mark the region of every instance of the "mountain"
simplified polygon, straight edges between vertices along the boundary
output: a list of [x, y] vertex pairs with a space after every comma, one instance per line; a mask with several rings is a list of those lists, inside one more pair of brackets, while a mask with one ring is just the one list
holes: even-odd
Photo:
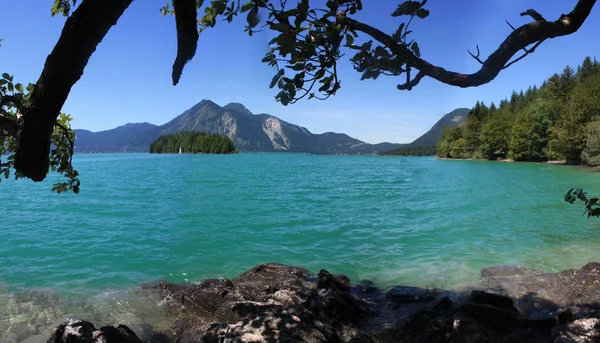
[[[187, 131], [213, 133], [229, 136], [239, 151], [266, 152], [284, 151], [289, 152], [304, 152], [320, 154], [339, 154], [354, 146], [367, 144], [359, 140], [344, 134], [330, 132], [321, 134], [314, 134], [305, 128], [289, 123], [267, 114], [253, 114], [240, 103], [231, 103], [222, 107], [209, 100], [203, 100], [164, 125], [158, 126], [146, 123], [138, 124], [128, 124], [114, 129], [94, 133], [86, 130], [74, 130], [76, 134], [75, 148], [77, 152], [146, 152], [153, 141], [161, 135], [178, 133]], [[372, 154], [377, 152], [375, 148], [364, 149]]]
[[431, 129], [410, 143], [389, 149], [381, 150], [380, 155], [392, 155], [415, 156], [420, 156], [435, 155], [436, 151], [437, 145], [441, 139], [443, 128], [446, 126], [453, 127], [465, 122], [470, 110], [466, 108], [458, 108], [445, 115], [433, 125]]
[[147, 152], [150, 144], [156, 137], [148, 134], [157, 130], [158, 126], [148, 123], [130, 123], [110, 130], [95, 132], [79, 129], [73, 130], [76, 134], [75, 146], [76, 152]]
[[319, 154], [374, 154], [407, 146], [421, 140], [435, 140], [435, 145], [439, 141], [444, 123], [463, 120], [461, 114], [463, 109], [458, 109], [446, 115], [427, 133], [410, 144], [383, 143], [369, 144], [342, 133], [329, 132], [315, 135], [305, 128], [284, 121], [268, 114], [254, 114], [239, 103], [231, 103], [222, 107], [209, 100], [203, 100], [164, 125], [158, 126], [148, 123], [127, 124], [111, 130], [96, 132], [85, 130], [76, 130], [75, 151], [80, 152], [147, 152], [151, 143], [161, 135], [190, 131], [226, 135], [232, 139], [238, 151], [255, 152], [299, 152]]
[[438, 121], [433, 125], [431, 129], [421, 136], [412, 142], [407, 145], [414, 146], [433, 146], [438, 144], [441, 139], [442, 131], [445, 126], [453, 127], [457, 125], [461, 124], [465, 122], [470, 111], [470, 109], [466, 108], [458, 108], [445, 115]]

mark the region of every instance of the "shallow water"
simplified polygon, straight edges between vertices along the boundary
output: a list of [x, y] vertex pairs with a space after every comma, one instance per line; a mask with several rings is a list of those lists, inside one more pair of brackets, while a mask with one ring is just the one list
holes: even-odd
[[600, 221], [582, 217], [582, 206], [563, 203], [562, 197], [570, 187], [583, 187], [592, 194], [600, 194], [600, 174], [584, 168], [538, 164], [465, 161], [442, 161], [427, 157], [317, 156], [298, 154], [177, 155], [121, 154], [77, 155], [74, 164], [83, 177], [80, 195], [50, 193], [51, 178], [39, 185], [26, 180], [2, 182], [0, 218], [3, 224], [0, 249], [0, 282], [5, 283], [0, 294], [0, 306], [10, 309], [0, 314], [0, 342], [44, 342], [50, 329], [71, 316], [108, 324], [125, 323], [141, 329], [141, 322], [160, 327], [168, 320], [161, 313], [157, 300], [142, 298], [134, 288], [137, 284], [162, 278], [177, 281], [234, 276], [259, 263], [273, 261], [305, 267], [316, 272], [322, 268], [349, 275], [353, 280], [371, 279], [383, 288], [398, 283], [422, 286], [450, 288], [477, 280], [482, 267], [513, 264], [553, 271], [576, 267], [597, 259], [600, 246]]

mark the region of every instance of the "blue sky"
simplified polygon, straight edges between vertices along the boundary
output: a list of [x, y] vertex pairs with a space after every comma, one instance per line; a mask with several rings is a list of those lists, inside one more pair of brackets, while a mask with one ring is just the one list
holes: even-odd
[[[411, 91], [398, 91], [395, 86], [403, 80], [382, 77], [377, 80], [359, 81], [360, 77], [344, 58], [339, 69], [342, 87], [336, 96], [326, 101], [311, 100], [284, 107], [273, 99], [278, 90], [267, 88], [274, 72], [272, 68], [260, 62], [268, 48], [269, 34], [259, 34], [249, 38], [243, 31], [245, 17], [239, 17], [233, 24], [221, 23], [201, 35], [196, 57], [186, 66], [181, 82], [175, 88], [171, 83], [171, 68], [176, 52], [174, 17], [161, 17], [159, 9], [167, 0], [136, 0], [104, 39], [90, 60], [82, 78], [74, 87], [63, 109], [74, 117], [73, 127], [96, 131], [108, 129], [131, 122], [147, 122], [163, 124], [203, 99], [209, 99], [221, 105], [231, 102], [242, 102], [252, 113], [268, 113], [295, 124], [301, 125], [315, 133], [342, 132], [368, 142], [409, 142], [423, 133], [443, 115], [458, 107], [472, 107], [477, 99], [488, 103], [509, 96], [511, 92], [542, 81], [568, 64], [575, 66], [587, 55], [600, 57], [600, 47], [596, 38], [600, 28], [600, 9], [596, 8], [582, 28], [573, 35], [544, 42], [535, 53], [506, 70], [491, 83], [475, 88], [464, 89], [448, 86], [427, 78]], [[505, 19], [517, 27], [531, 19], [518, 16], [523, 11], [532, 7], [551, 21], [574, 8], [576, 0], [549, 1], [545, 0], [429, 0], [427, 7], [432, 12], [428, 18], [413, 23], [413, 34], [419, 43], [424, 58], [449, 70], [474, 73], [480, 65], [467, 54], [466, 49], [474, 50], [477, 43], [486, 58], [510, 32]], [[14, 74], [17, 81], [25, 83], [37, 80], [47, 57], [59, 37], [65, 17], [50, 17], [51, 0], [3, 1], [0, 37], [5, 39], [0, 50], [0, 71]], [[393, 32], [401, 21], [389, 15], [400, 1], [386, 0], [364, 0], [365, 9], [358, 18], [387, 32]]]

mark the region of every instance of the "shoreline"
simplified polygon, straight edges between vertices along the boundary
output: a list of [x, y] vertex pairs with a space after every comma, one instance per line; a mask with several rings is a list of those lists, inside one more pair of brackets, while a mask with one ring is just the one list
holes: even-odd
[[[154, 323], [141, 322], [130, 315], [103, 314], [109, 321], [99, 319], [101, 315], [78, 315], [76, 319], [94, 322], [98, 325], [125, 325], [132, 328], [133, 332], [144, 339], [160, 336], [169, 340], [149, 342], [199, 342], [203, 340], [188, 340], [189, 336], [223, 338], [235, 332], [242, 336], [249, 332], [252, 320], [277, 320], [281, 310], [294, 311], [296, 317], [312, 316], [309, 321], [336, 322], [331, 328], [339, 336], [348, 336], [338, 342], [347, 342], [361, 335], [376, 338], [400, 332], [420, 310], [432, 310], [441, 303], [467, 304], [472, 301], [473, 291], [482, 291], [509, 299], [519, 317], [531, 324], [546, 321], [553, 329], [556, 325], [550, 323], [557, 314], [569, 310], [575, 321], [600, 316], [592, 304], [600, 297], [600, 263], [589, 263], [579, 268], [553, 272], [548, 272], [517, 266], [495, 266], [482, 269], [479, 281], [456, 289], [432, 289], [398, 284], [390, 289], [381, 289], [368, 280], [353, 283], [344, 275], [334, 275], [323, 269], [315, 275], [304, 268], [272, 263], [258, 265], [231, 279], [205, 279], [197, 283], [158, 281], [138, 285], [135, 290], [152, 301], [146, 303], [144, 311], [167, 314], [162, 320], [162, 324], [172, 323], [161, 328]], [[321, 333], [319, 325], [306, 324], [301, 330], [314, 334]], [[466, 315], [464, 305], [452, 306], [461, 316]], [[40, 342], [44, 342], [52, 333], [39, 331]], [[491, 329], [484, 322], [481, 333]], [[352, 312], [355, 316], [343, 317], [346, 311]], [[316, 342], [333, 342], [337, 340], [317, 340]], [[214, 329], [214, 323], [221, 323], [218, 330]], [[25, 322], [33, 319], [20, 316]], [[52, 327], [61, 324], [55, 320]], [[297, 342], [313, 342], [301, 339]], [[18, 320], [13, 326], [19, 327]], [[34, 343], [38, 340], [27, 340]]]

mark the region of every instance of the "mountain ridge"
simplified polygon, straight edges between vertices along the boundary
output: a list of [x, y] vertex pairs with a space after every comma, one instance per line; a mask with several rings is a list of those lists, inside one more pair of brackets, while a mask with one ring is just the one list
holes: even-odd
[[[367, 143], [343, 133], [329, 132], [317, 134], [310, 132], [307, 128], [289, 123], [266, 113], [254, 114], [242, 104], [234, 102], [221, 106], [208, 99], [204, 99], [168, 122], [162, 125], [156, 125], [149, 123], [128, 123], [112, 129], [95, 132], [82, 129], [75, 129], [76, 136], [75, 145], [75, 152], [148, 152], [151, 143], [162, 135], [191, 131], [225, 135], [231, 138], [239, 151], [246, 152], [297, 152], [319, 154], [377, 154], [383, 151], [409, 146], [430, 132], [441, 120], [437, 122], [431, 130], [411, 143], [393, 143], [385, 142], [374, 144]], [[442, 137], [440, 127], [438, 140]], [[436, 139], [431, 133], [429, 139]]]

